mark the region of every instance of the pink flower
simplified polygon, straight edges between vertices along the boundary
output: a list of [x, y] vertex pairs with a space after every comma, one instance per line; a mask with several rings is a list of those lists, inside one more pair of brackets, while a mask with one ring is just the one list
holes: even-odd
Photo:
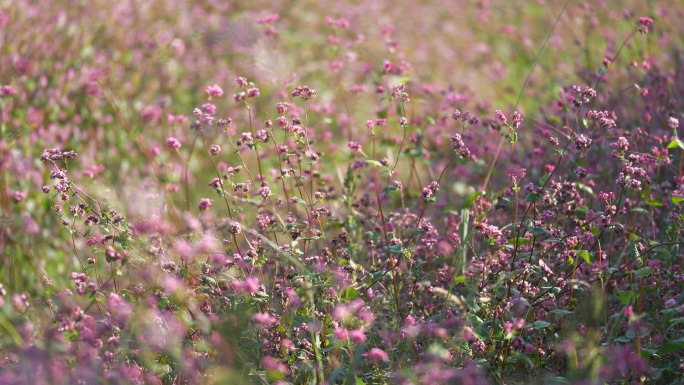
[[267, 371], [277, 372], [281, 373], [285, 375], [289, 374], [289, 370], [286, 365], [282, 363], [274, 357], [266, 355], [261, 360], [261, 364], [263, 368]]
[[348, 332], [346, 329], [339, 327], [334, 329], [333, 334], [334, 338], [335, 338], [339, 340], [344, 341], [348, 338]]
[[245, 292], [249, 294], [253, 294], [260, 290], [260, 283], [258, 278], [257, 277], [249, 276], [251, 277], [247, 277], [243, 283], [243, 288]]
[[271, 325], [276, 322], [275, 318], [269, 314], [267, 313], [257, 313], [252, 316], [252, 321], [261, 326], [266, 327]]
[[362, 328], [358, 328], [360, 329], [349, 330], [347, 334], [350, 340], [356, 344], [360, 344], [365, 342], [367, 338], [365, 332], [366, 331]]
[[167, 147], [172, 150], [178, 150], [181, 148], [181, 144], [179, 140], [174, 137], [170, 137], [168, 138], [167, 139]]
[[0, 85], [0, 97], [5, 97], [12, 96], [16, 94], [16, 89], [13, 87], [9, 85]]
[[224, 92], [222, 88], [215, 84], [206, 87], [205, 92], [206, 92], [208, 96], [215, 97], [219, 97], [223, 96]]
[[361, 150], [361, 145], [357, 142], [353, 141], [349, 141], [351, 142], [348, 142], [348, 148], [355, 152], [360, 152]]
[[199, 203], [198, 207], [200, 211], [203, 211], [207, 210], [211, 207], [213, 203], [211, 199], [207, 198], [202, 198]]
[[371, 361], [378, 362], [385, 362], [389, 361], [389, 357], [387, 353], [383, 350], [378, 348], [373, 348], [366, 352], [365, 354], [366, 358]]
[[17, 203], [18, 203], [22, 201], [26, 198], [27, 195], [26, 192], [20, 191], [15, 191], [13, 197], [14, 201]]

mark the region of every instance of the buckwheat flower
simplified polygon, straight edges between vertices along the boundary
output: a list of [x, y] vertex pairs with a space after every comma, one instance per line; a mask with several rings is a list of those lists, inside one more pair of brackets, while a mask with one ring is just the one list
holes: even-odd
[[288, 110], [287, 104], [282, 102], [278, 102], [276, 105], [276, 109], [279, 115], [284, 115]]
[[408, 121], [406, 117], [401, 117], [399, 121], [400, 125], [401, 126], [403, 127], [407, 125], [408, 123]]
[[286, 365], [282, 363], [274, 357], [267, 355], [262, 358], [260, 363], [263, 368], [267, 371], [281, 373], [281, 375], [288, 375], [290, 371], [289, 370]]
[[294, 97], [299, 97], [303, 100], [307, 100], [315, 98], [317, 94], [316, 90], [313, 89], [306, 85], [302, 86], [299, 86], [294, 89], [291, 94]]
[[591, 110], [586, 113], [586, 117], [595, 121], [603, 128], [608, 129], [612, 129], [617, 127], [615, 119], [615, 113], [607, 111], [601, 111]]
[[635, 316], [635, 315], [632, 304], [623, 309], [623, 313], [626, 317], [631, 318]]
[[215, 84], [206, 87], [205, 92], [206, 92], [208, 96], [215, 97], [219, 97], [223, 96], [224, 92], [222, 88]]
[[393, 71], [394, 65], [391, 61], [385, 60], [383, 64], [383, 73], [389, 73]]
[[63, 150], [58, 148], [53, 148], [51, 149], [47, 149], [42, 152], [40, 159], [41, 161], [45, 161], [49, 160], [53, 161], [65, 159], [71, 159], [77, 156], [76, 152], [72, 151]]
[[247, 94], [245, 91], [241, 91], [238, 93], [233, 95], [233, 98], [235, 102], [239, 102], [245, 100], [247, 96]]
[[186, 123], [188, 119], [187, 117], [183, 115], [179, 115], [167, 114], [167, 121], [170, 123], [182, 123], [180, 124]]
[[350, 25], [349, 21], [343, 18], [340, 18], [336, 19], [332, 17], [326, 15], [325, 22], [327, 25], [336, 26], [344, 29], [348, 29]]
[[452, 119], [457, 120], [459, 120], [462, 115], [462, 112], [459, 110], [455, 110], [452, 114]]
[[172, 150], [178, 150], [181, 148], [181, 144], [179, 140], [174, 137], [170, 137], [168, 138], [167, 139], [167, 147]]
[[105, 249], [105, 255], [106, 259], [108, 262], [112, 262], [120, 260], [123, 258], [123, 255], [115, 250], [112, 246], [107, 246]]
[[624, 156], [624, 153], [628, 150], [629, 146], [629, 144], [628, 140], [624, 137], [619, 137], [615, 142], [611, 143], [611, 147], [612, 147], [617, 151], [614, 151], [613, 155], [616, 156]]
[[13, 200], [17, 203], [21, 202], [22, 201], [26, 198], [27, 195], [26, 192], [20, 191], [15, 191], [13, 196]]
[[469, 158], [471, 154], [470, 150], [466, 146], [463, 140], [461, 134], [457, 133], [451, 136], [451, 144], [452, 150], [458, 153], [461, 158]]
[[220, 146], [217, 144], [212, 144], [209, 149], [210, 154], [216, 156], [214, 155], [218, 155], [221, 151], [222, 150]]
[[437, 193], [439, 189], [439, 185], [436, 181], [432, 181], [426, 186], [421, 190], [421, 196], [424, 200], [427, 199], [432, 198]]
[[222, 185], [221, 179], [217, 178], [213, 178], [213, 180], [207, 185], [210, 187], [216, 188], [220, 188]]
[[355, 84], [353, 86], [352, 84], [350, 91], [355, 94], [361, 93], [365, 91], [366, 90], [366, 86], [365, 85]]
[[371, 325], [376, 321], [376, 317], [370, 308], [366, 306], [358, 310], [357, 315], [360, 321], [361, 321], [367, 325]]
[[591, 145], [592, 141], [593, 140], [589, 138], [584, 135], [585, 134], [579, 134], [575, 139], [575, 146], [577, 150], [583, 150], [587, 148]]
[[254, 276], [248, 276], [243, 282], [243, 283], [242, 287], [245, 292], [249, 294], [253, 294], [259, 291], [260, 287], [260, 283], [258, 278]]
[[391, 93], [391, 99], [394, 100], [399, 100], [402, 102], [409, 102], [410, 100], [408, 93], [405, 92], [405, 84], [400, 84], [393, 87]]
[[505, 124], [507, 124], [507, 119], [506, 117], [501, 110], [496, 110], [495, 113], [496, 119], [502, 123]]
[[516, 110], [513, 114], [513, 127], [517, 129], [520, 127], [523, 121], [523, 117], [522, 114], [517, 111]]
[[206, 114], [211, 114], [211, 115], [215, 114], [217, 109], [216, 105], [215, 105], [211, 103], [206, 103], [202, 105], [202, 111]]
[[341, 327], [336, 327], [333, 331], [333, 337], [337, 339], [342, 341], [346, 341], [348, 337], [348, 331], [345, 329]]
[[27, 293], [22, 293], [20, 294], [15, 294], [13, 295], [11, 300], [11, 304], [15, 312], [20, 313], [24, 313], [22, 312], [26, 311], [29, 306], [29, 298]]
[[368, 130], [372, 130], [374, 126], [374, 124], [373, 120], [367, 120], [365, 124], [365, 126]]
[[261, 197], [265, 199], [273, 195], [272, 194], [270, 187], [264, 185], [264, 186], [257, 190], [257, 194], [261, 196]]
[[161, 116], [163, 111], [161, 107], [157, 105], [149, 105], [142, 108], [141, 115], [142, 121], [147, 123], [154, 122], [158, 121]]
[[276, 118], [276, 123], [279, 127], [283, 128], [287, 128], [288, 127], [288, 123], [286, 119], [284, 117], [280, 116], [281, 117]]
[[253, 135], [249, 132], [243, 132], [241, 135], [241, 139], [237, 141], [237, 145], [239, 146], [243, 144], [249, 145], [253, 144], [254, 140]]
[[260, 96], [260, 91], [258, 88], [254, 87], [247, 89], [247, 96], [250, 97], [256, 97]]
[[358, 329], [349, 330], [347, 334], [349, 339], [353, 342], [357, 344], [365, 343], [367, 338], [365, 332], [364, 328], [360, 328]]
[[113, 321], [120, 326], [123, 325], [130, 316], [133, 310], [132, 305], [123, 298], [117, 294], [111, 293], [107, 300], [107, 306], [109, 310], [112, 314]]
[[16, 94], [16, 89], [13, 87], [9, 85], [0, 85], [0, 97], [7, 97], [12, 96]]
[[201, 211], [205, 211], [209, 209], [212, 205], [213, 203], [211, 199], [207, 198], [202, 198], [199, 203], [198, 206], [199, 210]]
[[235, 235], [237, 235], [241, 233], [241, 225], [237, 222], [233, 222], [235, 221], [231, 222], [227, 225], [226, 230], [229, 233]]
[[640, 17], [638, 20], [639, 31], [643, 34], [644, 34], [648, 33], [649, 29], [649, 28], [654, 22], [653, 18], [647, 17]]
[[237, 77], [236, 80], [237, 85], [242, 88], [245, 87], [247, 87], [249, 83], [245, 77]]
[[276, 322], [275, 318], [268, 313], [263, 313], [259, 312], [261, 313], [257, 313], [252, 316], [252, 321], [256, 323], [258, 325], [263, 327], [267, 327], [270, 326]]
[[261, 17], [257, 19], [257, 23], [262, 24], [272, 24], [278, 21], [279, 19], [279, 15], [277, 14], [268, 14], [268, 15]]
[[338, 303], [333, 310], [332, 314], [332, 318], [339, 322], [344, 322], [350, 320], [353, 314], [353, 310], [345, 303]]
[[269, 135], [269, 134], [267, 130], [258, 130], [255, 135], [256, 139], [264, 143], [268, 141]]
[[448, 235], [449, 240], [455, 244], [456, 245], [460, 245], [461, 241], [461, 238], [459, 234], [455, 232], [449, 232]]
[[362, 147], [359, 143], [354, 141], [350, 141], [347, 145], [349, 149], [350, 149], [355, 152], [360, 152], [362, 148]]
[[679, 128], [679, 120], [673, 117], [669, 117], [668, 120], [668, 126], [673, 129], [675, 129], [675, 130]]
[[387, 353], [383, 350], [378, 348], [373, 348], [369, 350], [369, 351], [365, 353], [365, 357], [369, 360], [375, 362], [385, 362], [389, 361], [389, 357]]
[[205, 114], [202, 118], [202, 123], [208, 126], [213, 126], [214, 122], [214, 116], [210, 114]]

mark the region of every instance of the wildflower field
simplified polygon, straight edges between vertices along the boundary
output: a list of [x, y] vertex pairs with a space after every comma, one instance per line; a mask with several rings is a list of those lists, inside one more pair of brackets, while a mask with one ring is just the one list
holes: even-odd
[[0, 384], [310, 384], [314, 385], [637, 384], [684, 384], [684, 0], [415, 0], [303, 1], [227, 0], [0, 0]]

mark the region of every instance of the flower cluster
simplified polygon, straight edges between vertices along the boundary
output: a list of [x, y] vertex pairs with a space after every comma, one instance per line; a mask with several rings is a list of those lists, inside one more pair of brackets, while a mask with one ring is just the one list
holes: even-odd
[[[545, 18], [508, 17], [494, 4], [410, 3], [410, 10], [431, 24], [406, 20], [407, 3], [380, 0], [349, 5], [324, 0], [289, 9], [270, 2], [152, 2], [79, 2], [78, 8], [16, 0], [0, 6], [0, 38], [4, 41], [0, 91], [0, 248], [6, 267], [0, 271], [0, 384], [386, 384], [412, 385], [505, 383], [650, 384], [681, 382], [684, 224], [684, 151], [679, 122], [684, 114], [684, 77], [678, 72], [683, 38], [677, 3], [651, 7], [655, 19], [640, 17], [626, 35], [606, 4], [566, 4], [559, 27], [585, 31], [582, 41], [605, 41], [606, 59], [592, 57], [596, 50], [548, 25]], [[639, 2], [626, 0], [624, 17], [632, 19]], [[543, 4], [525, 4], [532, 15], [546, 11]], [[580, 79], [585, 86], [557, 86], [568, 79]], [[543, 34], [534, 62], [527, 55]]]

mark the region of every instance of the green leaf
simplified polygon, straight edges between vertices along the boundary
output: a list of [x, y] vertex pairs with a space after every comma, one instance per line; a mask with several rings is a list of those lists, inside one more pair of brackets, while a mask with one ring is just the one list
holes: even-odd
[[577, 255], [582, 258], [585, 262], [589, 264], [593, 263], [593, 256], [586, 250], [581, 250], [579, 251], [578, 251]]
[[668, 149], [672, 149], [677, 148], [684, 149], [684, 142], [678, 138], [676, 138], [672, 140], [667, 146]]
[[650, 267], [645, 267], [634, 272], [634, 276], [638, 278], [645, 277], [651, 275], [652, 271]]
[[618, 293], [618, 297], [622, 305], [627, 305], [632, 302], [633, 296], [634, 298], [634, 293], [630, 291], [624, 291]]
[[482, 195], [482, 192], [478, 191], [473, 194], [472, 194], [464, 201], [463, 206], [465, 208], [470, 207], [477, 198]]
[[647, 198], [646, 200], [645, 198], [645, 203], [649, 206], [660, 207], [665, 205], [660, 201], [656, 199], [652, 198]]
[[371, 159], [367, 160], [366, 161], [366, 162], [377, 167], [378, 167], [382, 168], [386, 166], [383, 166], [381, 162], [374, 160], [369, 160]]
[[456, 284], [465, 283], [467, 279], [468, 278], [464, 275], [460, 275], [462, 276], [455, 277], [453, 281], [453, 284]]
[[515, 144], [518, 140], [518, 134], [517, 132], [513, 132], [509, 137], [509, 141], [511, 144]]
[[576, 184], [577, 188], [586, 192], [592, 195], [594, 194], [593, 189], [590, 187], [582, 183], [577, 182]]
[[677, 204], [684, 202], [684, 197], [672, 196], [672, 203]]
[[397, 191], [399, 189], [395, 186], [385, 186], [387, 187], [383, 187], [382, 192], [386, 194], [388, 193]]
[[333, 371], [328, 379], [327, 379], [330, 384], [334, 384], [335, 383], [337, 379], [342, 379], [344, 374], [346, 373], [348, 367], [347, 365], [343, 363]]
[[532, 323], [533, 324], [528, 324], [529, 327], [530, 325], [533, 329], [538, 330], [550, 327], [552, 324], [549, 322], [541, 320], [539, 320]]
[[658, 350], [658, 354], [664, 354], [681, 351], [684, 351], [684, 339], [679, 339], [665, 344], [661, 346]]
[[401, 254], [403, 250], [403, 249], [402, 245], [393, 245], [389, 247], [389, 251], [392, 253], [397, 254]]
[[572, 311], [564, 309], [554, 309], [548, 312], [551, 314], [553, 314], [559, 316], [557, 317], [561, 317], [575, 313]]
[[344, 300], [350, 301], [359, 297], [360, 295], [360, 293], [354, 288], [350, 286], [346, 289], [344, 298], [346, 299]]

